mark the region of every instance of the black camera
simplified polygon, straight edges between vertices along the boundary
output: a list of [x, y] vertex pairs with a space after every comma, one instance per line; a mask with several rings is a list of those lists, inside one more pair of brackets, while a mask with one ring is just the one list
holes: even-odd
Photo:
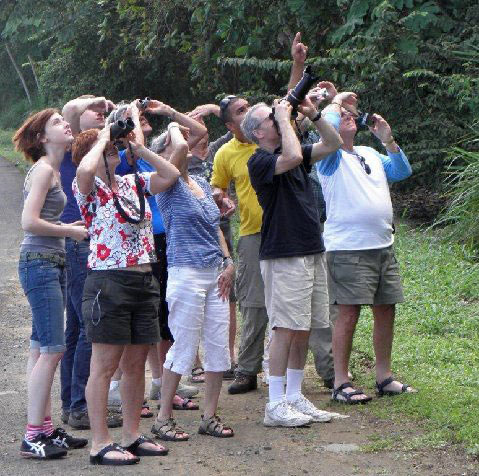
[[110, 134], [111, 142], [126, 137], [130, 132], [134, 130], [135, 126], [133, 120], [130, 118], [123, 120], [119, 120], [112, 124], [110, 130]]
[[368, 126], [373, 126], [375, 121], [373, 114], [365, 112], [358, 111], [358, 115], [355, 119], [356, 125], [358, 129], [368, 129]]
[[297, 117], [297, 108], [303, 101], [311, 88], [316, 81], [318, 81], [319, 77], [313, 75], [311, 70], [311, 66], [308, 65], [305, 69], [302, 77], [300, 80], [286, 98], [287, 101], [291, 104], [293, 108], [292, 117]]
[[146, 98], [139, 100], [139, 107], [141, 110], [145, 110], [148, 107], [151, 100], [149, 97], [146, 97]]

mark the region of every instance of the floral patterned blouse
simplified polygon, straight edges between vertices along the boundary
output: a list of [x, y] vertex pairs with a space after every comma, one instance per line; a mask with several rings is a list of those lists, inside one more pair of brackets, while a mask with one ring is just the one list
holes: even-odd
[[[99, 177], [95, 177], [94, 189], [87, 195], [82, 194], [78, 188], [77, 179], [75, 178], [72, 185], [73, 191], [90, 238], [90, 251], [88, 259], [88, 268], [95, 270], [102, 270], [123, 268], [157, 261], [155, 252], [151, 221], [152, 216], [147, 200], [145, 200], [145, 218], [140, 224], [131, 224], [121, 217], [116, 208], [113, 199], [113, 194], [109, 186], [102, 181]], [[133, 174], [122, 176], [115, 176], [118, 186], [118, 196], [121, 206], [130, 217], [138, 218], [140, 207], [134, 176]], [[145, 194], [149, 194], [150, 173], [139, 174], [141, 184]]]

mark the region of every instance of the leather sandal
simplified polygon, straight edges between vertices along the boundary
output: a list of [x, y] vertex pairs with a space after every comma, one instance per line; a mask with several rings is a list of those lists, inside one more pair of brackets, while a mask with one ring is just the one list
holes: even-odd
[[[165, 456], [168, 454], [169, 450], [165, 447], [156, 443], [155, 441], [149, 438], [144, 435], [140, 435], [133, 443], [126, 447], [123, 448], [135, 456]], [[148, 448], [143, 448], [141, 445], [144, 443], [150, 443], [159, 448], [156, 450]]]
[[387, 396], [395, 396], [399, 395], [403, 393], [414, 393], [418, 392], [410, 386], [406, 384], [402, 384], [401, 390], [397, 391], [391, 390], [385, 390], [383, 389], [395, 380], [392, 375], [384, 380], [380, 383], [376, 382], [376, 392], [378, 397]]
[[[367, 403], [372, 400], [372, 397], [366, 395], [362, 390], [354, 388], [351, 382], [346, 382], [341, 385], [333, 390], [332, 395], [332, 400], [340, 403], [352, 405], [361, 404]], [[359, 399], [353, 399], [351, 398], [356, 395], [365, 395], [367, 398]], [[355, 389], [350, 392], [345, 392], [344, 389], [349, 387]]]
[[[201, 434], [212, 436], [220, 438], [229, 438], [234, 436], [234, 432], [231, 427], [224, 425], [221, 421], [220, 417], [215, 414], [211, 417], [205, 420], [202, 414], [202, 420], [199, 428], [198, 433]], [[230, 432], [226, 433], [225, 434], [225, 430], [228, 431]]]
[[[187, 441], [189, 438], [189, 435], [182, 429], [177, 425], [175, 420], [171, 417], [165, 420], [156, 420], [152, 427], [151, 432], [156, 435], [160, 439], [166, 441]], [[188, 436], [179, 436], [183, 434], [187, 434]]]
[[118, 452], [123, 454], [127, 454], [129, 452], [123, 448], [119, 444], [113, 443], [108, 445], [101, 450], [95, 455], [90, 455], [90, 464], [95, 465], [110, 465], [114, 466], [131, 465], [139, 463], [140, 459], [141, 458], [137, 457], [126, 459], [119, 459], [104, 457], [109, 452]]

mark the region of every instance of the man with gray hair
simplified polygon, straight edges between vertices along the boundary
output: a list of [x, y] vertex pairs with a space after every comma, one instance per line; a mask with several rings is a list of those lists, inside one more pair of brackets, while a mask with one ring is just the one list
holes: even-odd
[[[245, 137], [260, 146], [248, 161], [248, 168], [251, 182], [263, 211], [259, 257], [261, 272], [264, 281], [266, 306], [273, 334], [270, 349], [269, 402], [266, 406], [264, 421], [265, 426], [302, 426], [309, 423], [330, 421], [333, 415], [317, 409], [301, 392], [309, 338], [311, 328], [328, 328], [328, 294], [326, 280], [326, 264], [319, 220], [309, 176], [313, 163], [327, 156], [338, 149], [343, 143], [338, 133], [323, 119], [310, 99], [306, 98], [297, 109], [313, 122], [322, 138], [322, 142], [302, 147], [291, 124], [291, 105], [285, 100], [278, 101], [273, 110], [264, 103], [260, 103], [249, 110], [241, 125]], [[287, 378], [286, 395], [284, 388], [285, 373]]]

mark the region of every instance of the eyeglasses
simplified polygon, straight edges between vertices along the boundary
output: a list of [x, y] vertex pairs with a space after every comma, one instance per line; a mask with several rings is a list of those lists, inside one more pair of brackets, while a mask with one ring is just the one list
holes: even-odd
[[364, 157], [357, 153], [352, 153], [359, 161], [362, 167], [369, 176], [371, 174], [371, 170], [370, 166], [366, 163], [366, 161]]
[[237, 99], [237, 96], [233, 95], [228, 95], [220, 101], [219, 105], [220, 109], [220, 116], [223, 118], [226, 111], [226, 110], [233, 99]]

